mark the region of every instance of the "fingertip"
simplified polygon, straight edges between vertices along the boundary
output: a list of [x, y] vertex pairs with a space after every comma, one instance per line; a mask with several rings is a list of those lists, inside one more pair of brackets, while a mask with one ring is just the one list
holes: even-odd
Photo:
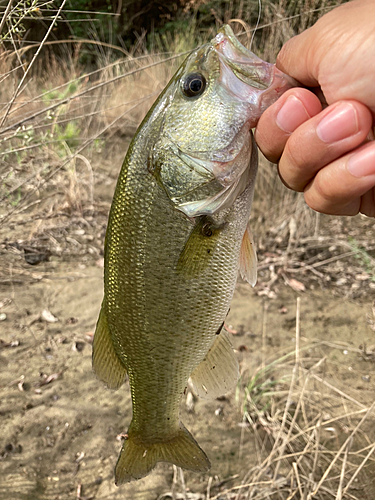
[[[313, 209], [320, 212], [332, 215], [356, 215], [359, 211], [370, 217], [375, 216], [375, 144], [367, 143], [356, 149], [354, 153], [350, 153], [341, 157], [327, 165], [316, 173], [316, 174], [304, 188], [304, 196], [307, 204]], [[350, 164], [354, 159], [356, 164]]]
[[349, 172], [353, 177], [358, 178], [371, 177], [370, 183], [375, 179], [375, 143], [372, 141], [365, 144], [361, 147], [356, 150], [349, 158], [346, 165]]
[[305, 89], [299, 89], [289, 95], [283, 103], [276, 116], [276, 123], [279, 128], [286, 133], [290, 134], [295, 131], [298, 127], [321, 111], [321, 106], [317, 97], [313, 94]]
[[258, 145], [265, 156], [272, 162], [276, 163], [280, 157], [290, 134], [306, 121], [320, 112], [322, 108], [319, 100], [316, 95], [304, 88], [293, 88], [286, 92], [276, 103], [271, 106], [264, 112], [259, 121], [255, 131], [255, 138]]

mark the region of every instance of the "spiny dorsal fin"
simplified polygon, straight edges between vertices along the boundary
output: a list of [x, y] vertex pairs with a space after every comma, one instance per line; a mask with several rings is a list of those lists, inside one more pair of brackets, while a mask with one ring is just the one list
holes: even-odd
[[239, 376], [239, 366], [230, 341], [227, 332], [223, 329], [217, 337], [205, 358], [191, 374], [191, 379], [194, 392], [200, 397], [207, 399], [213, 399], [222, 395], [231, 390], [238, 380]]
[[250, 228], [250, 223], [248, 223], [243, 238], [241, 246], [240, 255], [240, 273], [241, 277], [253, 286], [255, 286], [257, 279], [257, 258], [255, 246], [252, 234]]
[[92, 359], [93, 369], [98, 378], [104, 382], [111, 389], [117, 389], [124, 383], [127, 372], [117, 355], [115, 351], [109, 329], [103, 301], [95, 332], [93, 343], [93, 350]]
[[204, 452], [186, 428], [180, 422], [180, 429], [177, 434], [164, 441], [155, 443], [148, 443], [136, 439], [136, 436], [132, 436], [129, 428], [129, 436], [125, 441], [118, 460], [115, 471], [115, 481], [117, 485], [141, 478], [147, 475], [155, 466], [157, 462], [168, 462], [183, 468], [197, 472], [206, 472], [210, 469], [210, 464], [209, 460]]

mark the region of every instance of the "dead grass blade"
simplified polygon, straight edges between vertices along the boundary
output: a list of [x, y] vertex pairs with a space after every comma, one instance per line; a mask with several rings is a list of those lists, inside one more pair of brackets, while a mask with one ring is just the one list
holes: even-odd
[[38, 56], [49, 36], [56, 21], [64, 7], [66, 0], [63, 0], [47, 31], [36, 52], [33, 57], [15, 91], [12, 97], [7, 106], [4, 114], [1, 120], [0, 125], [0, 129], [2, 128], [8, 116], [10, 110], [15, 100], [19, 94], [29, 73], [33, 66]]
[[[84, 96], [89, 93], [100, 89], [111, 84], [119, 81], [127, 77], [132, 76], [145, 70], [156, 66], [162, 63], [174, 60], [184, 55], [184, 53], [180, 54], [174, 55], [162, 61], [155, 62], [125, 73], [94, 85], [74, 95], [61, 99], [56, 103], [46, 107], [41, 110], [31, 114], [1, 130], [2, 135], [13, 129], [17, 129], [25, 123], [34, 119], [43, 114], [45, 114], [58, 108], [74, 100]], [[4, 121], [3, 117], [2, 124]]]
[[372, 411], [375, 406], [375, 401], [368, 410], [352, 432], [350, 436], [346, 439], [344, 443], [341, 447], [328, 467], [325, 471], [322, 477], [318, 483], [312, 495], [312, 496], [316, 495], [322, 484], [341, 455], [343, 451], [347, 448], [349, 444], [353, 439], [355, 435]]

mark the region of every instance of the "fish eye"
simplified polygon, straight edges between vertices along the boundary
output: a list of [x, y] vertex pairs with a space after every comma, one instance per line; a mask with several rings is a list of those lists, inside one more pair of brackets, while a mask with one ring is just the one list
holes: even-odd
[[206, 80], [204, 76], [200, 73], [191, 73], [183, 80], [182, 90], [186, 97], [193, 97], [201, 95], [204, 91], [206, 87]]

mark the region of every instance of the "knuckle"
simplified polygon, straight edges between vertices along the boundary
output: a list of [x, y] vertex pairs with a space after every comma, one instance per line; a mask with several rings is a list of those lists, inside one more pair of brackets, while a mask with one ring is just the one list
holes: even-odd
[[329, 182], [322, 181], [321, 176], [317, 175], [310, 184], [308, 188], [304, 193], [305, 201], [313, 210], [329, 214], [336, 212], [337, 205], [339, 201], [337, 198], [337, 194], [333, 191]]
[[298, 142], [294, 141], [291, 137], [286, 144], [283, 154], [280, 159], [279, 168], [280, 175], [286, 185], [296, 191], [303, 191], [310, 180], [306, 173], [306, 164], [301, 154]]
[[375, 218], [375, 188], [374, 186], [371, 190], [366, 193], [361, 198], [360, 208], [359, 211], [366, 216], [371, 218]]

